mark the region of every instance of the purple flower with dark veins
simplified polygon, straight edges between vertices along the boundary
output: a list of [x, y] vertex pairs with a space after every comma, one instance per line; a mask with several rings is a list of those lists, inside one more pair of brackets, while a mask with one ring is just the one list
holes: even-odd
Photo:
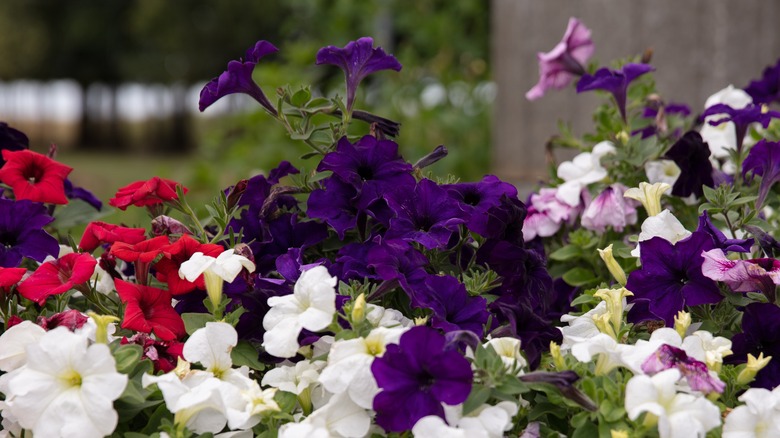
[[655, 69], [649, 65], [645, 64], [628, 63], [618, 70], [614, 70], [607, 68], [602, 68], [596, 71], [594, 75], [584, 74], [577, 85], [577, 93], [595, 90], [603, 90], [612, 94], [614, 98], [623, 120], [626, 121], [626, 109], [627, 89], [631, 82], [637, 78]]
[[725, 383], [716, 376], [711, 376], [705, 363], [699, 361], [688, 356], [684, 350], [667, 344], [664, 344], [654, 353], [647, 358], [641, 365], [642, 371], [650, 375], [652, 375], [671, 368], [676, 368], [687, 381], [691, 389], [707, 394], [713, 392], [722, 393], [725, 388]]
[[699, 225], [697, 231], [707, 232], [714, 241], [716, 247], [721, 249], [726, 252], [736, 252], [749, 253], [754, 242], [754, 239], [750, 238], [744, 239], [728, 239], [723, 232], [713, 225], [709, 217], [707, 210], [704, 210], [699, 218]]
[[769, 141], [762, 139], [750, 149], [747, 157], [743, 163], [742, 176], [747, 179], [748, 175], [762, 177], [759, 187], [758, 195], [755, 206], [757, 210], [761, 209], [771, 188], [776, 182], [780, 181], [780, 143]]
[[0, 198], [0, 267], [18, 267], [24, 256], [42, 263], [48, 255], [55, 256], [59, 253], [59, 245], [56, 239], [43, 230], [43, 227], [55, 219], [48, 215], [46, 207], [42, 204], [25, 200], [14, 201], [9, 199]]
[[780, 102], [780, 58], [775, 65], [766, 67], [763, 72], [762, 78], [751, 82], [744, 90], [748, 94], [752, 97], [754, 103], [759, 104], [769, 104], [773, 102]]
[[390, 226], [385, 236], [389, 239], [401, 239], [421, 243], [426, 249], [445, 248], [453, 234], [458, 231], [458, 226], [465, 222], [466, 215], [451, 198], [444, 189], [431, 180], [422, 179], [412, 191], [397, 192], [387, 197], [388, 206], [396, 213], [396, 217], [390, 220]]
[[[704, 260], [701, 256], [702, 252], [714, 249], [714, 243], [707, 233], [696, 231], [686, 238], [673, 244], [661, 237], [656, 237], [642, 242], [641, 268], [630, 273], [626, 286], [633, 293], [632, 302], [647, 301], [648, 306], [640, 305], [636, 309], [645, 309], [664, 321], [667, 327], [672, 327], [674, 323], [674, 316], [686, 306], [719, 303], [723, 298], [717, 283], [702, 274], [702, 265]], [[629, 321], [639, 322], [638, 315], [633, 309], [629, 314]]]
[[749, 126], [754, 123], [759, 123], [763, 128], [767, 128], [772, 119], [780, 117], [780, 112], [766, 109], [763, 105], [749, 104], [742, 109], [737, 109], [725, 104], [716, 104], [706, 109], [699, 117], [703, 120], [708, 116], [724, 114], [725, 116], [716, 120], [712, 120], [707, 123], [713, 126], [717, 126], [724, 123], [733, 122], [735, 126], [736, 140], [736, 151], [741, 152], [744, 139], [748, 131]]
[[595, 48], [591, 38], [591, 31], [577, 18], [571, 17], [562, 40], [549, 52], [537, 54], [539, 65], [539, 82], [525, 94], [528, 100], [535, 100], [541, 98], [548, 89], [562, 89], [570, 84], [575, 77], [586, 73], [584, 65], [592, 55]]
[[261, 40], [247, 50], [244, 59], [232, 60], [227, 64], [227, 70], [206, 84], [200, 93], [199, 108], [201, 112], [224, 96], [235, 93], [244, 93], [254, 98], [268, 112], [276, 118], [278, 112], [265, 95], [262, 90], [252, 79], [252, 74], [256, 65], [264, 56], [277, 52], [277, 48], [267, 41]]
[[343, 70], [346, 77], [347, 111], [351, 113], [357, 88], [363, 79], [374, 72], [391, 69], [399, 72], [402, 67], [400, 63], [393, 55], [386, 54], [381, 47], [373, 48], [373, 39], [369, 37], [364, 37], [348, 43], [344, 48], [329, 46], [320, 49], [316, 56], [316, 65], [329, 64], [337, 66]]
[[666, 154], [666, 158], [673, 160], [680, 169], [685, 169], [679, 175], [672, 188], [672, 196], [687, 197], [694, 193], [697, 197], [703, 197], [703, 186], [714, 187], [713, 168], [709, 158], [711, 153], [708, 145], [703, 140], [700, 134], [695, 131], [689, 131], [680, 138], [670, 149]]
[[418, 420], [429, 415], [434, 415], [444, 418], [444, 410], [442, 404], [455, 405], [465, 402], [471, 390], [473, 375], [470, 364], [463, 355], [454, 350], [445, 350], [445, 337], [436, 330], [425, 326], [416, 326], [404, 333], [397, 344], [388, 344], [384, 355], [375, 359], [370, 367], [378, 386], [381, 390], [373, 400], [373, 408], [376, 412], [376, 423], [388, 432], [401, 432], [411, 429]]
[[416, 288], [415, 296], [417, 303], [412, 304], [433, 310], [433, 316], [431, 322], [432, 327], [441, 329], [445, 332], [460, 330], [468, 330], [480, 336], [484, 334], [484, 324], [488, 321], [487, 301], [482, 297], [471, 297], [465, 287], [457, 278], [449, 275], [427, 275], [421, 287]]

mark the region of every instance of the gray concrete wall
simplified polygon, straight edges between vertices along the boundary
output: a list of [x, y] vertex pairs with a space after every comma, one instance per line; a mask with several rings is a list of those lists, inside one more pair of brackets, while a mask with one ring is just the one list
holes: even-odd
[[592, 93], [576, 94], [573, 87], [559, 92], [551, 90], [540, 100], [528, 102], [523, 95], [539, 80], [536, 53], [549, 51], [559, 42], [571, 16], [580, 18], [591, 31], [596, 49], [592, 59], [606, 66], [611, 60], [641, 53], [648, 48], [654, 49], [652, 64], [658, 69], [654, 74], [659, 92], [666, 99], [686, 103], [695, 111], [700, 111], [707, 97], [731, 83], [738, 87], [746, 86], [751, 79], [759, 77], [765, 66], [772, 64], [780, 57], [780, 0], [492, 0], [492, 64], [499, 91], [495, 107], [493, 150], [493, 169], [496, 174], [527, 189], [546, 175], [544, 146], [548, 138], [557, 133], [557, 120], [571, 121], [575, 133], [587, 132], [591, 125], [590, 114], [600, 100]]

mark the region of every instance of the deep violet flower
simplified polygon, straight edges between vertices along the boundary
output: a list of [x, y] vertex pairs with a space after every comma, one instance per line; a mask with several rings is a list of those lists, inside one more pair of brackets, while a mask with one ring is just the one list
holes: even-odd
[[[722, 299], [717, 283], [703, 275], [702, 270], [703, 259], [701, 253], [714, 248], [714, 243], [707, 233], [696, 231], [688, 237], [673, 244], [661, 237], [654, 237], [641, 243], [641, 268], [631, 272], [625, 287], [634, 293], [632, 301], [648, 300], [648, 311], [664, 321], [667, 327], [672, 327], [674, 323], [674, 316], [686, 306], [719, 303]], [[632, 310], [629, 314], [629, 320], [639, 323], [638, 314]]]
[[375, 422], [389, 432], [400, 432], [408, 430], [420, 419], [429, 415], [434, 415], [444, 418], [444, 410], [442, 404], [456, 405], [465, 401], [470, 393], [473, 375], [470, 364], [459, 352], [453, 350], [445, 351], [445, 337], [434, 329], [423, 326], [415, 326], [402, 335], [398, 344], [388, 344], [384, 356], [375, 358], [371, 366], [371, 370], [381, 391], [374, 399], [373, 408], [377, 413]]
[[15, 201], [8, 199], [0, 198], [0, 267], [17, 267], [21, 262], [23, 257], [28, 257], [41, 263], [48, 255], [55, 256], [59, 254], [59, 248], [58, 241], [42, 229], [55, 219], [48, 215], [46, 207], [41, 204], [28, 201]]
[[441, 186], [446, 189], [466, 214], [468, 218], [467, 228], [485, 237], [489, 232], [486, 228], [487, 216], [492, 208], [502, 206], [502, 197], [517, 198], [517, 188], [511, 184], [502, 181], [494, 175], [486, 175], [481, 181], [470, 183], [460, 183]]
[[277, 48], [267, 41], [261, 40], [247, 50], [244, 59], [230, 61], [225, 71], [205, 85], [200, 94], [199, 109], [202, 113], [208, 107], [224, 96], [235, 93], [245, 93], [253, 98], [267, 111], [273, 116], [277, 116], [277, 111], [267, 98], [260, 87], [253, 81], [252, 74], [257, 63], [265, 56], [277, 52]]
[[70, 167], [55, 161], [42, 154], [27, 150], [12, 151], [3, 149], [2, 156], [6, 162], [0, 170], [0, 181], [11, 187], [17, 200], [28, 200], [38, 202], [56, 204], [67, 204], [69, 200], [66, 196], [64, 182], [67, 176], [73, 169]]
[[391, 281], [396, 280], [411, 297], [414, 293], [414, 286], [423, 282], [427, 275], [424, 268], [429, 265], [429, 260], [410, 243], [403, 240], [382, 240], [369, 249], [367, 257], [367, 266], [375, 271], [379, 278], [385, 281]]
[[673, 368], [678, 369], [683, 377], [686, 379], [691, 389], [705, 393], [709, 393], [713, 392], [722, 393], [725, 387], [725, 383], [716, 376], [711, 376], [706, 364], [688, 356], [684, 350], [664, 343], [658, 350], [647, 358], [641, 365], [642, 371], [650, 375], [653, 375], [662, 371]]
[[759, 209], [763, 206], [770, 189], [776, 182], [780, 181], [780, 143], [768, 141], [763, 139], [750, 149], [747, 157], [743, 163], [743, 167], [742, 171], [743, 177], [747, 178], [749, 174], [762, 177], [759, 187], [758, 196], [756, 200], [756, 209]]
[[775, 65], [767, 66], [764, 70], [761, 79], [751, 81], [749, 85], [744, 88], [745, 92], [750, 95], [754, 103], [759, 104], [769, 104], [773, 102], [780, 102], [780, 58]]
[[751, 251], [751, 248], [754, 243], [754, 238], [740, 239], [730, 239], [726, 237], [724, 233], [712, 224], [707, 210], [704, 210], [699, 218], [699, 223], [697, 231], [707, 232], [714, 241], [716, 247], [721, 249], [725, 252], [738, 252], [747, 253]]
[[562, 342], [562, 335], [560, 330], [551, 322], [530, 306], [519, 302], [515, 297], [508, 294], [502, 296], [490, 304], [490, 311], [496, 318], [500, 326], [490, 333], [494, 337], [510, 336], [522, 340], [522, 348], [531, 369], [535, 369], [539, 366], [543, 352], [548, 351], [551, 340], [559, 344]]
[[412, 192], [399, 192], [387, 197], [388, 206], [396, 213], [396, 217], [390, 220], [390, 226], [385, 236], [389, 239], [399, 238], [404, 240], [418, 242], [427, 249], [445, 248], [453, 234], [458, 231], [458, 226], [465, 222], [465, 214], [452, 200], [447, 191], [431, 180], [423, 179], [417, 185]]
[[314, 190], [310, 195], [307, 201], [307, 215], [312, 218], [324, 220], [336, 232], [340, 239], [344, 240], [346, 231], [353, 229], [357, 226], [358, 217], [360, 213], [353, 200], [359, 196], [358, 189], [336, 177], [329, 177], [322, 181], [323, 188]]
[[482, 297], [471, 297], [465, 287], [457, 278], [449, 275], [427, 275], [421, 287], [415, 288], [414, 305], [429, 308], [434, 312], [431, 322], [432, 327], [442, 329], [445, 333], [457, 330], [468, 330], [480, 336], [484, 334], [484, 324], [488, 321], [487, 301]]
[[89, 281], [95, 270], [98, 261], [89, 254], [69, 253], [58, 259], [44, 263], [29, 277], [17, 287], [19, 294], [26, 298], [42, 306], [48, 297], [66, 292]]
[[765, 367], [759, 371], [755, 380], [749, 385], [771, 390], [780, 384], [780, 360], [776, 360], [780, 357], [780, 307], [773, 303], [752, 303], [745, 307], [742, 319], [742, 332], [732, 336], [732, 348], [733, 354], [725, 358], [724, 362], [735, 364], [746, 362], [748, 353], [757, 357], [761, 352], [765, 356], [774, 357]]
[[591, 32], [578, 18], [570, 17], [563, 39], [549, 52], [537, 54], [539, 65], [539, 82], [530, 90], [525, 95], [528, 100], [535, 100], [541, 98], [548, 89], [562, 89], [571, 83], [575, 77], [585, 74], [584, 65], [592, 55], [595, 49], [594, 45], [591, 39]]
[[724, 282], [735, 292], [761, 292], [768, 298], [769, 302], [774, 302], [776, 286], [780, 284], [780, 261], [770, 258], [740, 260], [742, 259], [733, 260], [727, 259], [723, 251], [719, 247], [702, 253], [704, 260], [702, 267], [703, 275], [711, 279]]
[[402, 66], [393, 55], [386, 54], [381, 47], [373, 48], [373, 39], [369, 37], [363, 37], [355, 41], [351, 41], [343, 48], [329, 46], [321, 48], [316, 55], [316, 65], [328, 64], [337, 66], [343, 70], [346, 77], [347, 111], [351, 112], [353, 105], [357, 88], [360, 82], [369, 75], [378, 71], [391, 69], [399, 72]]
[[709, 158], [711, 153], [708, 145], [703, 140], [700, 134], [695, 131], [688, 131], [667, 152], [665, 157], [674, 161], [680, 169], [684, 169], [677, 178], [672, 188], [672, 196], [687, 197], [694, 193], [697, 197], [703, 196], [703, 186], [714, 187], [713, 168]]
[[735, 127], [736, 141], [736, 150], [741, 151], [745, 135], [747, 134], [749, 126], [753, 123], [759, 123], [763, 128], [767, 128], [772, 119], [780, 117], [780, 112], [767, 109], [761, 105], [749, 104], [743, 108], [736, 109], [726, 104], [721, 103], [708, 107], [700, 117], [702, 120], [708, 116], [718, 115], [722, 114], [725, 116], [714, 120], [710, 120], [708, 125], [715, 126], [729, 122], [733, 122]]
[[74, 186], [72, 182], [67, 177], [64, 181], [65, 196], [69, 199], [79, 199], [85, 202], [100, 212], [102, 208], [103, 203], [90, 191], [81, 187]]
[[637, 78], [655, 69], [649, 65], [643, 64], [628, 63], [618, 70], [612, 70], [608, 68], [601, 68], [592, 75], [584, 74], [577, 85], [577, 93], [595, 90], [603, 90], [612, 94], [622, 117], [625, 122], [626, 118], [626, 107], [627, 89], [631, 82]]
[[[4, 150], [15, 151], [29, 149], [29, 139], [24, 133], [11, 127], [6, 122], [0, 122], [0, 151]], [[5, 161], [0, 154], [0, 169], [5, 163]]]

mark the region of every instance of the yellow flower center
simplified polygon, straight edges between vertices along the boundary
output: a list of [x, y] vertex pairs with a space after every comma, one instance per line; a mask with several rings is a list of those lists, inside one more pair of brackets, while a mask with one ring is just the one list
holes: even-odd
[[60, 380], [64, 383], [66, 387], [71, 388], [76, 387], [80, 387], [82, 383], [82, 378], [80, 374], [74, 370], [71, 369], [66, 371], [59, 376]]

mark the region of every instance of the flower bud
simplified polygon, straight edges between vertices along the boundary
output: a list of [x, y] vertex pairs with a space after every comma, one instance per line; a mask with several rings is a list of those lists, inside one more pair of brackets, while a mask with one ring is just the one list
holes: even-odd
[[767, 365], [772, 358], [771, 356], [764, 357], [762, 351], [757, 358], [750, 354], [747, 355], [747, 363], [745, 368], [741, 371], [737, 377], [737, 383], [741, 385], [746, 385], [754, 380], [757, 373]]
[[550, 353], [553, 360], [553, 363], [557, 370], [560, 371], [566, 370], [565, 361], [561, 353], [560, 345], [553, 341], [550, 341]]
[[625, 272], [615, 259], [613, 255], [613, 245], [611, 244], [603, 249], [598, 249], [599, 255], [606, 265], [610, 273], [621, 286], [625, 286], [627, 281]]
[[677, 332], [681, 338], [685, 338], [686, 331], [691, 326], [692, 320], [690, 313], [683, 311], [679, 311], [674, 318], [674, 327]]
[[623, 318], [623, 299], [628, 296], [633, 296], [633, 293], [623, 287], [614, 289], [599, 289], [593, 296], [601, 299], [607, 303], [607, 312], [599, 317], [604, 325], [609, 325], [609, 331], [599, 326], [599, 321], [595, 321], [597, 325], [602, 332], [609, 334], [616, 340], [620, 330]]
[[365, 295], [366, 294], [362, 293], [355, 299], [351, 315], [353, 323], [357, 323], [362, 322], [365, 318], [365, 312], [366, 304]]

